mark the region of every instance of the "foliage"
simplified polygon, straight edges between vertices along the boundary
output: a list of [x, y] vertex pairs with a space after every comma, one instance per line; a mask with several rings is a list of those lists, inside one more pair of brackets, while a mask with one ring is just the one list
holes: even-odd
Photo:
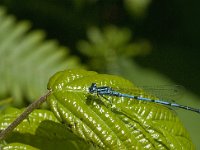
[[[92, 82], [97, 84], [99, 86], [104, 86], [106, 85], [118, 89], [125, 87], [127, 87], [129, 93], [136, 95], [145, 95], [145, 97], [152, 97], [136, 87], [129, 81], [117, 76], [102, 74], [98, 74], [94, 72], [82, 70], [67, 70], [56, 73], [50, 80], [48, 84], [48, 89], [52, 90], [52, 94], [48, 97], [48, 100], [54, 113], [61, 122], [65, 122], [73, 133], [89, 142], [102, 148], [117, 149], [194, 149], [193, 145], [186, 130], [182, 125], [176, 114], [169, 108], [157, 104], [119, 97], [108, 96], [104, 97], [88, 94], [88, 88]], [[172, 126], [174, 130], [171, 130]]]
[[[169, 33], [170, 37], [165, 34], [154, 34], [155, 30], [152, 30], [151, 26], [159, 32], [159, 28], [153, 24], [146, 23], [147, 27], [135, 26], [124, 15], [125, 12], [117, 6], [121, 6], [121, 2], [117, 0], [117, 5], [110, 1], [106, 1], [106, 5], [101, 5], [103, 1], [85, 1], [78, 0], [74, 1], [65, 1], [67, 10], [61, 2], [36, 1], [5, 1], [12, 9], [14, 5], [25, 14], [25, 9], [32, 11], [37, 19], [36, 24], [40, 21], [44, 24], [48, 24], [49, 30], [48, 35], [56, 35], [59, 40], [73, 48], [72, 54], [83, 54], [76, 57], [70, 56], [68, 48], [60, 46], [55, 40], [50, 41], [44, 40], [44, 32], [31, 30], [29, 22], [16, 22], [15, 17], [6, 15], [4, 10], [0, 8], [0, 83], [0, 97], [2, 100], [0, 104], [1, 109], [4, 109], [12, 99], [14, 104], [19, 106], [32, 101], [44, 93], [48, 79], [55, 72], [68, 68], [80, 67], [78, 59], [82, 59], [86, 64], [89, 69], [111, 74], [117, 74], [125, 77], [137, 84], [142, 85], [172, 84], [171, 80], [153, 70], [141, 67], [132, 59], [140, 55], [147, 55], [152, 46], [148, 39], [138, 38], [138, 34], [143, 30], [150, 30], [150, 36], [159, 38], [163, 36], [168, 40], [173, 40], [171, 33], [176, 30], [170, 28], [170, 32], [161, 26], [161, 30]], [[3, 149], [11, 148], [25, 148], [27, 149], [44, 148], [38, 140], [44, 141], [45, 145], [49, 145], [49, 149], [61, 148], [58, 146], [66, 146], [73, 149], [93, 149], [94, 147], [85, 143], [82, 139], [95, 145], [113, 147], [112, 143], [109, 143], [98, 129], [95, 123], [75, 109], [79, 106], [87, 110], [86, 115], [93, 117], [96, 122], [101, 122], [100, 125], [107, 131], [111, 131], [118, 140], [120, 139], [123, 147], [124, 143], [131, 147], [131, 143], [125, 143], [121, 138], [127, 138], [133, 127], [140, 131], [143, 126], [143, 121], [155, 129], [160, 129], [164, 135], [161, 139], [166, 142], [165, 137], [177, 144], [173, 138], [171, 132], [165, 131], [166, 128], [173, 128], [175, 132], [179, 129], [183, 129], [179, 141], [184, 137], [189, 137], [176, 115], [167, 109], [160, 106], [155, 109], [166, 110], [168, 115], [173, 117], [171, 121], [161, 120], [162, 124], [155, 125], [157, 120], [142, 120], [154, 105], [145, 105], [145, 114], [140, 118], [135, 119], [134, 109], [128, 106], [127, 101], [122, 102], [120, 99], [112, 99], [115, 108], [111, 108], [108, 102], [102, 98], [88, 95], [82, 87], [78, 90], [74, 88], [80, 85], [86, 88], [91, 84], [91, 80], [90, 76], [85, 78], [85, 74], [80, 77], [82, 71], [75, 72], [80, 78], [81, 82], [78, 80], [74, 83], [73, 78], [68, 81], [73, 81], [68, 87], [73, 89], [69, 92], [64, 91], [60, 96], [60, 91], [55, 90], [49, 99], [52, 110], [57, 117], [56, 119], [51, 112], [52, 118], [46, 118], [46, 110], [39, 110], [32, 113], [37, 115], [31, 116], [26, 120], [15, 130], [3, 145]], [[199, 137], [198, 131], [199, 118], [191, 113], [185, 112], [177, 111], [181, 119], [191, 134], [192, 139], [197, 146]], [[144, 15], [150, 3], [150, 0], [140, 1], [135, 0], [131, 1], [127, 0], [123, 2], [130, 14], [140, 18], [142, 14]], [[121, 85], [124, 80], [111, 76], [94, 74], [100, 78], [96, 82], [103, 85], [102, 81], [113, 87], [119, 87], [114, 84], [120, 84], [120, 88], [128, 86], [125, 84]], [[1, 113], [1, 130], [5, 128], [23, 110], [16, 110], [16, 114], [9, 110]], [[198, 106], [198, 98], [185, 90], [185, 96], [180, 102], [189, 101], [186, 105]], [[122, 129], [126, 129], [128, 135], [120, 135], [121, 130], [114, 128], [112, 123], [105, 119], [106, 115], [118, 123]], [[152, 134], [141, 131], [138, 135], [144, 135], [153, 140], [148, 143], [153, 146], [157, 141], [151, 137]], [[64, 103], [64, 99], [68, 100], [73, 98], [77, 102], [76, 106], [72, 104], [69, 106]], [[167, 57], [167, 63], [174, 67], [177, 72], [177, 65]], [[79, 41], [83, 36], [86, 26], [88, 29], [87, 34], [88, 40], [84, 39]], [[120, 26], [125, 26], [125, 28], [117, 27], [111, 23], [121, 21]], [[160, 65], [162, 57], [156, 56], [155, 63]], [[174, 50], [181, 47], [166, 47], [167, 56], [170, 49]], [[58, 81], [49, 83], [49, 88], [56, 86]], [[186, 148], [188, 141], [182, 140], [181, 144]], [[178, 62], [183, 52], [181, 48], [177, 58]], [[78, 43], [78, 52], [74, 50], [75, 44], [73, 43]], [[133, 27], [136, 33], [132, 38]], [[75, 119], [71, 120], [66, 115], [69, 115]], [[34, 126], [26, 129], [22, 127], [23, 125], [27, 127]], [[105, 110], [107, 114], [98, 112]], [[177, 122], [172, 122], [173, 118], [178, 120]], [[142, 144], [138, 139], [134, 142]], [[169, 21], [170, 25], [173, 27], [173, 22]], [[33, 131], [42, 131], [42, 133], [32, 132]], [[113, 81], [117, 83], [111, 83], [106, 80]], [[134, 108], [137, 108], [143, 104], [139, 104]], [[86, 131], [93, 131], [91, 135]], [[60, 108], [53, 104], [58, 103]], [[60, 82], [65, 82], [62, 77]], [[161, 127], [166, 125], [165, 130]], [[19, 5], [20, 2], [26, 5]], [[196, 33], [196, 28], [192, 28]], [[33, 118], [33, 122], [28, 121]], [[145, 125], [143, 129], [148, 129]], [[109, 23], [103, 21], [109, 20]], [[40, 117], [43, 118], [40, 123]], [[27, 8], [23, 7], [28, 4]], [[164, 65], [160, 66], [165, 69]], [[92, 135], [96, 135], [93, 139]]]
[[[95, 82], [98, 86], [102, 86], [106, 85], [118, 89], [122, 88], [126, 86], [129, 93], [136, 95], [146, 95], [144, 97], [155, 98], [135, 86], [129, 81], [117, 76], [102, 74], [97, 74], [96, 72], [81, 70], [66, 70], [57, 73], [49, 79], [48, 89], [52, 91], [50, 96], [48, 97], [48, 101], [53, 112], [41, 109], [33, 111], [26, 120], [23, 121], [11, 134], [5, 141], [1, 143], [2, 149], [22, 148], [37, 149], [63, 149], [63, 147], [68, 147], [68, 149], [90, 149], [97, 148], [122, 149], [177, 149], [195, 149], [186, 130], [174, 111], [158, 104], [119, 97], [108, 96], [102, 97], [88, 93], [88, 88], [91, 84], [91, 82]], [[7, 125], [11, 123], [23, 110], [9, 108], [1, 112], [0, 117], [0, 130], [5, 129]]]
[[[62, 149], [63, 147], [67, 147], [70, 149], [89, 149], [91, 146], [86, 143], [76, 136], [70, 132], [66, 126], [62, 124], [55, 118], [54, 114], [50, 111], [39, 109], [41, 110], [36, 110], [32, 112], [26, 120], [25, 120], [17, 127], [15, 129], [12, 133], [6, 140], [7, 145], [1, 142], [2, 149], [27, 149], [34, 149], [32, 150], [39, 149], [49, 149], [47, 150]], [[22, 113], [23, 110], [19, 110], [15, 108], [7, 108], [7, 109], [0, 113], [0, 130], [5, 129], [5, 127], [13, 121], [18, 115]]]
[[125, 63], [133, 57], [140, 55], [146, 55], [150, 50], [150, 44], [147, 40], [143, 40], [132, 43], [130, 43], [131, 39], [131, 31], [126, 28], [120, 29], [114, 26], [107, 26], [109, 27], [105, 27], [103, 31], [101, 31], [97, 28], [94, 27], [89, 29], [87, 33], [89, 41], [81, 41], [78, 43], [78, 47], [81, 52], [86, 56], [89, 58], [87, 64], [92, 70], [96, 70], [100, 72], [105, 72], [113, 74], [119, 74], [121, 73], [121, 69], [123, 69], [123, 65], [124, 61]]
[[33, 31], [29, 32], [30, 27], [30, 23], [24, 21], [17, 23], [14, 17], [6, 15], [4, 9], [0, 7], [0, 76], [1, 74], [0, 83], [0, 97], [4, 98], [8, 96], [12, 97], [15, 101], [14, 100], [15, 105], [22, 105], [24, 96], [27, 100], [32, 101], [39, 97], [46, 89], [46, 85], [49, 77], [55, 72], [62, 69], [70, 68], [79, 67], [78, 58], [69, 56], [69, 50], [65, 47], [59, 46], [55, 40], [51, 40], [47, 41], [44, 40], [44, 32], [40, 31]]

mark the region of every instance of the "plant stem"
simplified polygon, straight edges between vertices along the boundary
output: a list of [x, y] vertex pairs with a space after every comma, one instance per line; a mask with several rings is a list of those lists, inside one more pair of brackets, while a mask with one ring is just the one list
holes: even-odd
[[22, 114], [18, 117], [4, 130], [0, 133], [0, 141], [4, 139], [8, 136], [8, 134], [12, 132], [12, 130], [16, 127], [26, 118], [27, 118], [30, 113], [35, 109], [39, 107], [42, 103], [46, 101], [47, 96], [49, 96], [51, 92], [52, 91], [48, 91], [48, 93], [47, 93], [43, 96], [39, 98], [39, 99], [35, 101], [26, 108]]

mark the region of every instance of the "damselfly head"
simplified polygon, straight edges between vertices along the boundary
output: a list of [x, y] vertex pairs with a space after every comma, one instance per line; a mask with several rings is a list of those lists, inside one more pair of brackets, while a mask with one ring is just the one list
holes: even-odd
[[90, 87], [89, 88], [89, 92], [91, 93], [95, 93], [97, 91], [97, 87], [96, 83], [92, 83]]

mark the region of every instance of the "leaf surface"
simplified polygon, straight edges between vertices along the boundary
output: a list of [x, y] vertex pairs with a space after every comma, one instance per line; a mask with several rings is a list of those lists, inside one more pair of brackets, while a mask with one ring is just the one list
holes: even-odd
[[186, 130], [174, 111], [164, 106], [158, 104], [120, 97], [108, 96], [103, 97], [95, 94], [90, 94], [88, 90], [92, 83], [96, 83], [99, 86], [108, 86], [117, 89], [122, 89], [125, 87], [130, 90], [127, 93], [135, 95], [142, 95], [151, 98], [155, 98], [137, 87], [127, 80], [117, 76], [104, 74], [99, 74], [95, 72], [75, 69], [76, 70], [67, 70], [56, 73], [50, 80], [48, 84], [48, 89], [52, 90], [52, 94], [48, 97], [48, 101], [54, 113], [61, 122], [68, 125], [71, 131], [86, 141], [94, 144], [101, 148], [120, 149], [195, 149]]

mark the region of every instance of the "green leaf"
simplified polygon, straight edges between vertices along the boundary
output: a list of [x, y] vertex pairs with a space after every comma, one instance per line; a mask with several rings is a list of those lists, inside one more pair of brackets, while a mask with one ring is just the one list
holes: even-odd
[[[67, 147], [70, 149], [88, 149], [92, 146], [86, 143], [74, 134], [71, 133], [68, 129], [69, 127], [62, 124], [58, 121], [52, 112], [45, 110], [36, 110], [31, 113], [27, 119], [23, 120], [23, 122], [17, 126], [13, 132], [6, 138], [5, 142], [1, 144], [3, 149], [10, 148], [22, 149], [22, 146], [25, 150], [25, 148], [29, 149], [29, 147], [34, 147], [31, 149], [41, 149], [45, 150], [64, 149], [62, 148]], [[2, 130], [6, 128], [10, 123], [12, 123], [15, 118], [21, 114], [23, 110], [19, 110], [14, 108], [8, 108], [0, 114], [0, 130]]]
[[55, 72], [61, 69], [81, 67], [78, 61], [78, 58], [69, 55], [69, 48], [60, 46], [55, 40], [48, 40], [48, 41], [44, 39], [45, 35], [44, 31], [39, 30], [35, 31], [29, 31], [31, 27], [29, 22], [26, 21], [16, 22], [14, 17], [6, 14], [4, 9], [0, 6], [0, 77], [0, 98], [5, 98], [6, 96], [11, 95], [15, 101], [14, 100], [14, 104], [19, 106], [23, 104], [23, 97], [27, 98], [29, 101], [33, 101], [46, 91], [46, 85], [50, 76]]
[[93, 95], [88, 92], [88, 87], [90, 87], [92, 83], [97, 83], [98, 86], [109, 86], [115, 89], [124, 89], [126, 86], [128, 94], [143, 95], [146, 97], [155, 98], [135, 86], [129, 81], [117, 76], [104, 74], [97, 74], [96, 72], [81, 70], [66, 70], [57, 73], [51, 78], [48, 84], [48, 89], [53, 91], [48, 98], [48, 101], [54, 113], [60, 121], [67, 125], [73, 133], [87, 141], [101, 148], [120, 149], [194, 149], [194, 146], [190, 139], [189, 135], [174, 111], [164, 106], [158, 104], [120, 97], [108, 96], [103, 97], [93, 94]]
[[2, 147], [1, 150], [39, 150], [39, 149], [32, 147], [32, 146], [19, 143], [10, 143], [12, 144], [8, 144]]

